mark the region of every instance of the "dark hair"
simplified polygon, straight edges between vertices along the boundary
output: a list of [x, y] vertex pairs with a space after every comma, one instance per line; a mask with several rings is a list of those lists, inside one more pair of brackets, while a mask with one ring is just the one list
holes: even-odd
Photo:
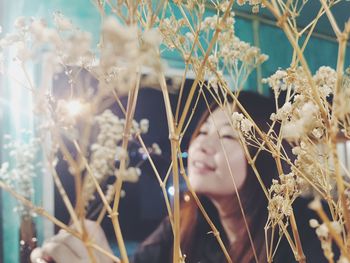
[[[251, 166], [247, 164], [247, 176], [242, 186], [238, 192], [242, 201], [242, 205], [246, 216], [259, 262], [266, 262], [266, 257], [264, 227], [267, 220], [267, 209], [268, 201], [256, 176]], [[193, 262], [193, 258], [196, 253], [194, 244], [196, 236], [202, 231], [210, 231], [209, 226], [204, 219], [192, 197], [189, 202], [184, 202], [182, 209], [181, 220], [181, 230], [182, 250], [189, 260], [188, 262]], [[228, 239], [225, 235], [216, 209], [209, 199], [204, 196], [200, 196], [201, 201], [211, 219], [219, 231], [232, 260], [235, 262], [245, 263], [254, 261], [254, 254], [247, 233], [246, 227], [242, 227], [237, 235], [239, 242], [235, 242], [234, 245], [228, 244]], [[269, 130], [269, 122], [271, 113], [275, 110], [273, 100], [253, 92], [241, 91], [238, 98], [240, 103], [261, 130], [265, 132]], [[255, 165], [261, 176], [262, 181], [265, 186], [269, 187], [273, 178], [277, 178], [277, 174], [275, 162], [271, 155], [265, 151], [261, 151], [256, 159]], [[192, 137], [192, 139], [196, 137], [201, 126], [212, 112], [219, 106], [215, 101], [210, 107], [202, 116]], [[237, 207], [237, 211], [240, 215], [237, 220], [244, 220], [238, 204], [237, 195], [236, 193], [233, 198], [232, 205]], [[254, 156], [257, 151], [257, 147], [248, 146], [248, 150], [251, 156]], [[227, 96], [227, 102], [236, 104], [232, 97]], [[241, 112], [236, 105], [237, 111]]]

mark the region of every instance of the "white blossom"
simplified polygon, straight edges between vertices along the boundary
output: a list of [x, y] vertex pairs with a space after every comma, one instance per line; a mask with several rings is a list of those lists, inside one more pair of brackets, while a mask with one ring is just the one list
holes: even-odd
[[309, 204], [309, 208], [313, 210], [317, 210], [322, 209], [322, 205], [319, 199], [317, 198], [316, 198], [311, 202]]
[[315, 219], [311, 219], [310, 218], [309, 223], [312, 228], [317, 228], [319, 225], [318, 221]]
[[162, 153], [162, 151], [160, 147], [157, 143], [153, 143], [152, 146], [152, 152], [157, 155], [161, 155]]
[[319, 114], [319, 109], [315, 104], [310, 101], [302, 105], [301, 109], [297, 109], [294, 113], [294, 117], [284, 125], [282, 134], [284, 138], [289, 139], [296, 139], [300, 138], [304, 135], [312, 131], [317, 123], [317, 114]]
[[141, 133], [147, 133], [149, 128], [149, 120], [147, 119], [142, 119], [140, 122], [140, 127]]
[[[11, 168], [9, 162], [5, 162], [1, 164], [0, 173], [0, 180], [4, 181], [18, 193], [30, 201], [33, 197], [34, 191], [33, 180], [36, 176], [37, 170], [41, 167], [41, 163], [36, 160], [39, 149], [39, 140], [33, 137], [29, 142], [25, 142], [17, 141], [11, 138], [6, 139], [5, 148], [9, 151], [9, 155], [11, 159], [11, 163], [15, 163]], [[20, 203], [15, 207], [15, 211], [19, 212], [22, 216], [33, 215], [29, 208], [25, 206], [21, 203]]]
[[24, 28], [28, 25], [27, 24], [28, 19], [26, 17], [22, 16], [18, 17], [17, 17], [14, 23], [15, 28], [18, 29], [26, 29]]
[[269, 78], [263, 79], [263, 83], [267, 83], [273, 90], [275, 95], [277, 95], [281, 92], [279, 91], [283, 91], [287, 89], [287, 79], [286, 81], [287, 76], [287, 72], [279, 69], [271, 76]]
[[116, 176], [122, 178], [123, 181], [128, 182], [134, 183], [138, 182], [139, 178], [141, 174], [141, 170], [138, 168], [133, 167], [129, 167], [126, 171], [122, 172], [120, 171], [116, 171]]
[[54, 23], [55, 21], [55, 26], [56, 26], [58, 30], [62, 31], [66, 31], [73, 30], [74, 28], [72, 22], [61, 13], [59, 12], [55, 12], [53, 15]]
[[273, 179], [271, 187], [268, 190], [270, 198], [269, 201], [268, 206], [269, 218], [275, 226], [277, 223], [290, 216], [292, 212], [292, 204], [294, 201], [301, 193], [302, 188], [304, 184], [304, 180], [299, 177], [295, 176], [293, 172], [287, 174], [282, 174], [279, 176], [279, 180]]
[[249, 120], [246, 118], [244, 118], [241, 122], [241, 129], [244, 134], [249, 134], [247, 133], [251, 132], [253, 125], [253, 123]]
[[336, 81], [337, 79], [337, 75], [335, 70], [331, 68], [326, 66], [321, 66], [313, 77], [315, 83], [318, 87], [322, 97], [327, 97], [332, 93], [335, 88]]
[[23, 62], [24, 62], [32, 58], [33, 53], [32, 52], [26, 45], [26, 43], [22, 42], [18, 42], [16, 45], [17, 50], [17, 54], [16, 55], [17, 59]]

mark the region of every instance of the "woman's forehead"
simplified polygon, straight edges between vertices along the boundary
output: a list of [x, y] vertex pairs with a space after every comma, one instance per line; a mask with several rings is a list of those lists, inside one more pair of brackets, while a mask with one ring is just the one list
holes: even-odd
[[214, 110], [208, 117], [204, 124], [207, 126], [209, 125], [212, 126], [214, 125], [219, 126], [227, 124], [231, 123], [230, 122], [230, 117], [232, 114], [232, 108], [228, 107], [230, 106], [227, 106], [223, 107], [219, 107]]

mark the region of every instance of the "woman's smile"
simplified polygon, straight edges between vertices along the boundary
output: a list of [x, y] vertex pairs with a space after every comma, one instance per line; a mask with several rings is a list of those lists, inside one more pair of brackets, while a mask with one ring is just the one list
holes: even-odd
[[208, 163], [198, 160], [194, 160], [193, 162], [193, 166], [197, 172], [203, 173], [214, 172], [216, 170], [214, 165], [209, 165]]

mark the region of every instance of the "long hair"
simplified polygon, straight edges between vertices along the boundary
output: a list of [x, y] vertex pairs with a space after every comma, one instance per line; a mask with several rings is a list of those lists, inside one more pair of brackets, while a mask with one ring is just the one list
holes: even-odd
[[[266, 256], [264, 226], [265, 226], [268, 214], [267, 209], [268, 201], [256, 176], [251, 166], [247, 164], [247, 176], [242, 186], [238, 191], [247, 220], [257, 256], [259, 262], [266, 262]], [[194, 262], [194, 254], [196, 254], [196, 238], [201, 231], [210, 231], [209, 226], [204, 219], [192, 197], [189, 202], [184, 202], [182, 207], [180, 228], [181, 230], [181, 245], [183, 253], [186, 254], [187, 262]], [[233, 262], [248, 263], [255, 262], [253, 250], [248, 236], [246, 227], [241, 227], [236, 234], [237, 241], [230, 245], [227, 238], [223, 230], [218, 212], [209, 199], [204, 196], [199, 197], [206, 211], [217, 228], [229, 254]], [[269, 121], [271, 113], [274, 111], [274, 103], [269, 99], [255, 93], [242, 91], [238, 98], [239, 101], [249, 114], [260, 129], [266, 132], [269, 130]], [[263, 184], [267, 187], [271, 186], [272, 179], [277, 177], [276, 165], [271, 155], [266, 152], [261, 151], [256, 159], [255, 165], [261, 177]], [[197, 137], [201, 126], [212, 112], [218, 107], [218, 103], [212, 103], [209, 110], [204, 113], [192, 137], [192, 140]], [[232, 206], [241, 215], [234, 217], [238, 224], [243, 223], [243, 217], [238, 203], [237, 194], [236, 192], [232, 198]], [[256, 147], [248, 146], [248, 150], [251, 156], [254, 156], [257, 151]], [[228, 102], [232, 103], [233, 101], [231, 97], [227, 97]]]

